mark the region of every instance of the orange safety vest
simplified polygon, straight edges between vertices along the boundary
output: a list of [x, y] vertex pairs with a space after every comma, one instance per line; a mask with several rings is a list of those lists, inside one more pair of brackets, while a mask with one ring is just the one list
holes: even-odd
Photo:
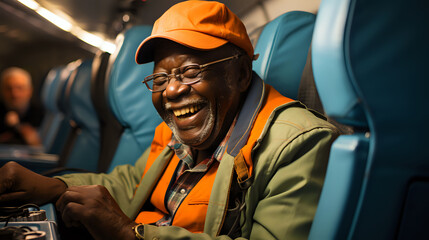
[[[251, 179], [251, 175], [253, 166], [251, 155], [252, 150], [257, 140], [260, 136], [266, 124], [269, 117], [276, 108], [284, 104], [294, 101], [294, 100], [284, 97], [269, 85], [265, 85], [265, 98], [261, 97], [261, 109], [255, 114], [253, 124], [245, 131], [250, 131], [247, 142], [240, 150], [234, 161], [234, 167], [237, 174], [239, 183], [243, 183]], [[196, 233], [203, 232], [205, 219], [212, 186], [215, 178], [219, 163], [215, 162], [204, 176], [200, 180], [189, 193], [177, 210], [173, 219], [172, 225], [182, 227], [192, 232]], [[136, 218], [137, 223], [149, 224], [154, 223], [163, 217], [167, 212], [165, 205], [166, 192], [180, 159], [174, 153], [173, 156], [165, 169], [163, 174], [156, 185], [150, 198], [150, 202], [154, 209], [147, 210], [143, 209]], [[143, 175], [143, 177], [158, 156], [164, 149], [171, 140], [172, 132], [164, 122], [157, 127], [151, 149]], [[234, 146], [228, 146], [228, 148], [234, 148]]]

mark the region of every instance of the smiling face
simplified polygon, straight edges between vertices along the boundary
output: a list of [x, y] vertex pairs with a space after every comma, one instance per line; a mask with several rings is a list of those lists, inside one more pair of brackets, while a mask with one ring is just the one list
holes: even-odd
[[[164, 91], [152, 94], [152, 101], [159, 114], [168, 125], [177, 139], [183, 143], [201, 151], [211, 151], [216, 148], [227, 132], [238, 111], [243, 99], [243, 93], [247, 90], [250, 80], [250, 72], [240, 58], [208, 66], [201, 74], [202, 80], [192, 85], [181, 84], [176, 78], [172, 78]], [[156, 47], [154, 73], [166, 72], [170, 74], [176, 68], [191, 64], [203, 64], [234, 55], [233, 47], [227, 44], [215, 50], [209, 51], [199, 51], [191, 49], [167, 40], [159, 40]]]

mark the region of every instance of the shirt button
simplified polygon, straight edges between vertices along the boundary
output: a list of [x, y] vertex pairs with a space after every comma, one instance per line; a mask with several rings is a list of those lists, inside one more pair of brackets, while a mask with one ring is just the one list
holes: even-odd
[[181, 189], [180, 192], [181, 194], [185, 194], [186, 192], [186, 190], [185, 189]]

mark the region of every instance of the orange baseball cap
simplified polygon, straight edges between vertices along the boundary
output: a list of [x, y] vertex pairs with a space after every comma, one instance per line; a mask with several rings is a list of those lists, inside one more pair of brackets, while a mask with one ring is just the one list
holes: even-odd
[[154, 60], [153, 51], [153, 40], [159, 38], [167, 39], [197, 50], [211, 50], [230, 42], [243, 49], [253, 60], [253, 47], [247, 33], [245, 26], [239, 18], [223, 4], [215, 1], [184, 1], [173, 6], [164, 13], [154, 24], [151, 35], [142, 42], [138, 48], [136, 54], [136, 63], [141, 64], [150, 62]]

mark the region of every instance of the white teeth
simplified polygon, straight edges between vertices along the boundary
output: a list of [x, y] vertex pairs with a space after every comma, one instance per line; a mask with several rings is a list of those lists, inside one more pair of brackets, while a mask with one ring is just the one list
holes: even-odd
[[199, 106], [193, 106], [189, 107], [186, 107], [181, 109], [175, 110], [173, 110], [174, 115], [177, 117], [190, 113], [193, 113], [197, 111], [202, 107]]

